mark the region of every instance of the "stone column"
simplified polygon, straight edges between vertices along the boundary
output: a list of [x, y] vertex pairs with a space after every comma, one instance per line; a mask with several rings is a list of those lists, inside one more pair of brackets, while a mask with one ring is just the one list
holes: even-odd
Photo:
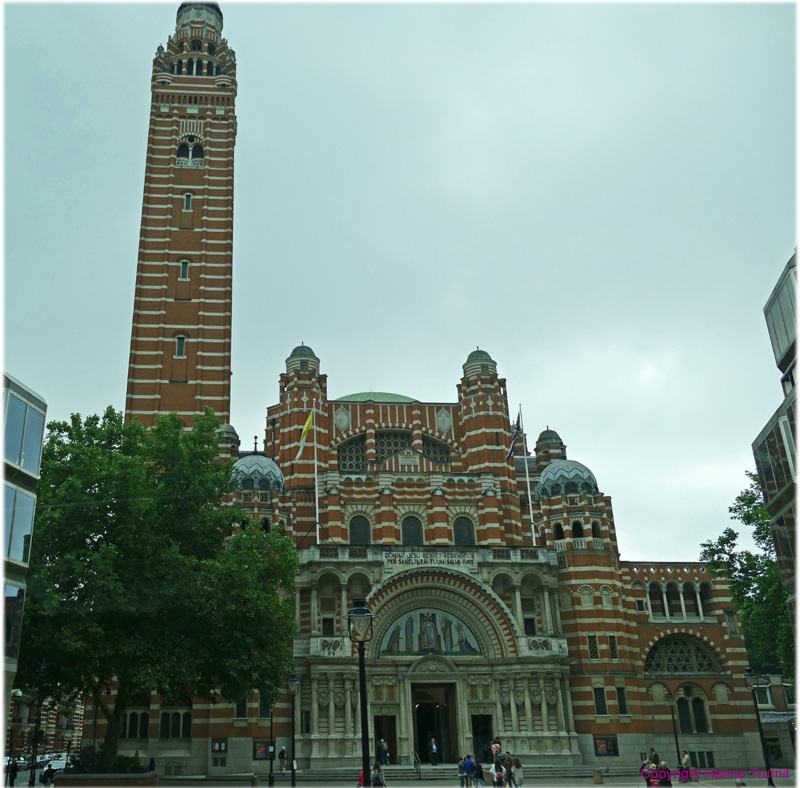
[[697, 601], [698, 613], [701, 620], [704, 619], [704, 613], [701, 601], [701, 597], [699, 588], [695, 588], [696, 599]]
[[543, 587], [541, 594], [542, 603], [544, 615], [544, 624], [546, 633], [552, 633], [553, 630], [552, 625], [551, 611], [550, 611], [548, 590]]
[[557, 724], [559, 732], [566, 732], [563, 705], [563, 697], [560, 678], [559, 674], [554, 674], [554, 681], [557, 693], [556, 706]]
[[526, 719], [526, 728], [529, 733], [533, 733], [534, 728], [530, 692], [530, 675], [526, 675], [523, 682], [524, 700]]
[[311, 702], [310, 717], [311, 735], [315, 736], [319, 735], [319, 720], [318, 705], [319, 701], [318, 692], [318, 678], [314, 675], [311, 679]]
[[669, 608], [668, 601], [665, 588], [661, 586], [662, 597], [663, 601], [665, 615], [669, 620], [670, 616]]
[[543, 733], [546, 734], [549, 732], [549, 727], [547, 705], [545, 693], [545, 685], [544, 676], [540, 674], [538, 678], [539, 684], [539, 690], [541, 694], [540, 711], [541, 709], [542, 725]]
[[564, 690], [564, 706], [565, 708], [567, 725], [569, 733], [575, 733], [575, 728], [573, 715], [571, 705], [571, 694], [569, 688], [569, 679], [568, 675], [562, 675], [561, 680], [563, 682]]
[[499, 679], [495, 679], [496, 689], [495, 688], [496, 710], [496, 715], [494, 736], [498, 738], [504, 736], [504, 718], [503, 711], [500, 699], [501, 684]]
[[341, 632], [343, 637], [347, 639], [348, 627], [348, 622], [347, 615], [348, 611], [347, 606], [347, 589], [346, 584], [341, 584]]
[[512, 733], [517, 734], [520, 730], [515, 696], [516, 690], [515, 683], [515, 679], [511, 678], [509, 681], [509, 700], [512, 724]]
[[679, 597], [683, 619], [686, 620], [687, 616], [686, 612], [685, 603], [682, 590], [683, 589], [679, 588]]
[[295, 621], [298, 633], [300, 632], [301, 618], [301, 588], [297, 587], [295, 593]]
[[352, 718], [352, 691], [353, 681], [350, 677], [345, 680], [345, 703], [344, 714], [345, 736], [352, 736], [353, 731]]
[[558, 593], [554, 591], [551, 597], [551, 601], [553, 605], [553, 609], [555, 621], [555, 627], [554, 632], [558, 634], [564, 633], [563, 632], [560, 611], [560, 602]]
[[312, 635], [319, 633], [318, 614], [318, 590], [315, 582], [312, 579], [311, 594], [311, 609], [310, 613], [311, 617], [311, 622], [310, 631]]
[[[328, 734], [330, 740], [335, 736], [336, 725], [335, 727], [335, 708], [334, 685], [334, 675], [329, 673], [328, 680], [328, 688], [329, 692], [328, 705]], [[329, 741], [329, 748], [333, 745], [333, 741]]]
[[521, 630], [524, 634], [524, 620], [521, 601], [521, 590], [518, 584], [514, 589], [515, 599], [515, 608], [517, 620]]

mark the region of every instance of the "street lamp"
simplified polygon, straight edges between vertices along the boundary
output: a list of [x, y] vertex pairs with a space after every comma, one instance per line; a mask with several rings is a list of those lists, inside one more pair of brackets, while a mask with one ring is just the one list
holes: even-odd
[[275, 702], [273, 700], [270, 705], [270, 733], [269, 756], [270, 764], [268, 782], [269, 788], [274, 787], [274, 774], [273, 770], [274, 764], [275, 747], [273, 731]]
[[294, 673], [289, 676], [288, 682], [289, 690], [292, 699], [291, 708], [291, 784], [292, 788], [296, 787], [296, 775], [295, 760], [296, 756], [295, 749], [295, 700], [300, 686], [300, 682]]
[[748, 666], [744, 675], [745, 684], [750, 689], [752, 694], [756, 718], [765, 766], [769, 786], [775, 785], [772, 779], [768, 754], [764, 738], [756, 691], [757, 688], [769, 686], [771, 682], [768, 677], [763, 677], [755, 676], [750, 666]]
[[367, 708], [366, 685], [365, 644], [370, 641], [373, 635], [373, 616], [367, 605], [367, 598], [356, 598], [353, 602], [353, 607], [348, 614], [348, 634], [351, 641], [357, 645], [359, 660], [359, 681], [362, 745], [362, 766], [365, 785], [370, 773], [369, 765], [370, 753]]
[[670, 709], [672, 721], [673, 732], [675, 741], [677, 761], [677, 769], [681, 769], [681, 758], [674, 712], [674, 708], [676, 704], [676, 697], [670, 692], [668, 692], [666, 697]]

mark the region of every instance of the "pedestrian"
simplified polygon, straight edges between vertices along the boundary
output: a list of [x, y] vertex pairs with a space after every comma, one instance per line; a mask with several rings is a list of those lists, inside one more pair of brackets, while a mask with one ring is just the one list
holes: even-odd
[[285, 773], [287, 756], [286, 749], [285, 747], [282, 747], [279, 754], [280, 768], [280, 773]]
[[662, 761], [660, 764], [659, 773], [659, 786], [672, 786], [670, 775], [670, 770], [666, 762]]
[[492, 763], [497, 760], [500, 753], [501, 748], [501, 744], [499, 739], [495, 738], [490, 748], [491, 750], [491, 761]]
[[15, 758], [12, 758], [8, 773], [9, 777], [10, 786], [14, 787], [15, 783], [18, 772], [18, 766]]
[[521, 763], [519, 759], [515, 759], [513, 762], [513, 767], [512, 771], [514, 780], [518, 788], [522, 788], [523, 784], [523, 768]]
[[485, 778], [482, 764], [476, 761], [474, 771], [474, 780], [475, 788], [485, 788]]
[[493, 785], [495, 788], [499, 788], [504, 785], [504, 769], [499, 760], [495, 760], [491, 767], [491, 771], [493, 779]]
[[459, 758], [457, 765], [458, 773], [460, 784], [460, 788], [466, 788], [466, 772], [464, 764], [464, 758]]
[[655, 750], [652, 747], [650, 750], [650, 754], [648, 758], [649, 762], [655, 767], [658, 767], [660, 760], [659, 756]]
[[41, 774], [41, 779], [42, 785], [47, 786], [51, 784], [53, 780], [54, 775], [54, 771], [51, 765], [48, 765]]
[[472, 788], [474, 779], [475, 767], [475, 763], [472, 758], [471, 754], [468, 753], [464, 761], [464, 766], [466, 774], [466, 782], [467, 788]]
[[491, 742], [487, 740], [484, 743], [481, 748], [481, 761], [488, 764], [491, 763]]
[[431, 765], [436, 766], [438, 765], [438, 747], [436, 743], [435, 738], [431, 738], [431, 740], [428, 746], [429, 756], [430, 761]]
[[370, 778], [370, 785], [374, 788], [379, 788], [386, 785], [380, 761], [376, 761], [373, 766]]
[[650, 786], [650, 776], [651, 764], [646, 758], [641, 765], [640, 772], [641, 775], [644, 780], [645, 786]]
[[382, 765], [388, 764], [388, 747], [384, 739], [381, 738], [377, 749], [376, 758]]
[[681, 759], [679, 781], [683, 783], [688, 783], [690, 778], [691, 760], [687, 751], [683, 750]]
[[515, 785], [513, 770], [513, 761], [510, 752], [507, 751], [504, 756], [502, 762], [505, 772], [505, 785], [508, 786]]

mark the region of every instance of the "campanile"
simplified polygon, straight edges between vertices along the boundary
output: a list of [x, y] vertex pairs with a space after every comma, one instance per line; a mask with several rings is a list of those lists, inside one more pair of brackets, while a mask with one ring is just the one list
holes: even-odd
[[150, 116], [125, 415], [152, 426], [158, 414], [175, 411], [191, 425], [193, 415], [209, 405], [222, 422], [229, 422], [231, 337], [234, 146], [236, 134], [235, 98], [237, 91], [235, 54], [222, 36], [223, 15], [216, 2], [183, 2], [178, 9], [175, 32], [164, 47], [159, 45], [153, 62]]

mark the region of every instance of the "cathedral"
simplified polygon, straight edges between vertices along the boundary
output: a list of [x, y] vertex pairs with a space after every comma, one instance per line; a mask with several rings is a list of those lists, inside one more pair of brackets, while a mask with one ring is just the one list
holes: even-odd
[[[329, 400], [324, 360], [304, 343], [291, 350], [276, 378], [276, 399], [268, 405], [261, 450], [242, 447], [230, 417], [236, 56], [223, 35], [223, 12], [214, 2], [182, 2], [174, 32], [154, 55], [145, 180], [125, 415], [151, 425], [160, 413], [176, 411], [187, 421], [208, 405], [221, 421], [221, 452], [235, 461], [238, 501], [260, 521], [282, 526], [294, 539], [301, 559], [295, 590], [297, 694], [288, 693], [272, 707], [257, 696], [212, 704], [188, 697], [180, 706], [166, 706], [156, 694], [143, 694], [130, 709], [120, 751], [153, 760], [160, 775], [267, 774], [270, 739], [290, 751], [293, 730], [299, 770], [358, 767], [362, 759], [358, 659], [348, 635], [347, 611], [362, 597], [374, 616], [374, 635], [366, 645], [368, 722], [371, 751], [384, 738], [393, 764], [427, 763], [431, 738], [436, 739], [441, 764], [478, 753], [494, 736], [527, 766], [637, 766], [652, 746], [673, 766], [678, 739], [696, 767], [741, 768], [762, 763], [751, 695], [743, 680], [747, 659], [739, 622], [725, 585], [699, 563], [629, 562], [620, 558], [611, 499], [592, 470], [567, 454], [568, 424], [542, 430], [530, 446], [510, 416], [505, 383], [490, 353], [479, 348], [451, 360], [454, 400], [422, 403], [412, 393], [362, 392]], [[104, 722], [87, 709], [84, 743], [103, 736]]]

